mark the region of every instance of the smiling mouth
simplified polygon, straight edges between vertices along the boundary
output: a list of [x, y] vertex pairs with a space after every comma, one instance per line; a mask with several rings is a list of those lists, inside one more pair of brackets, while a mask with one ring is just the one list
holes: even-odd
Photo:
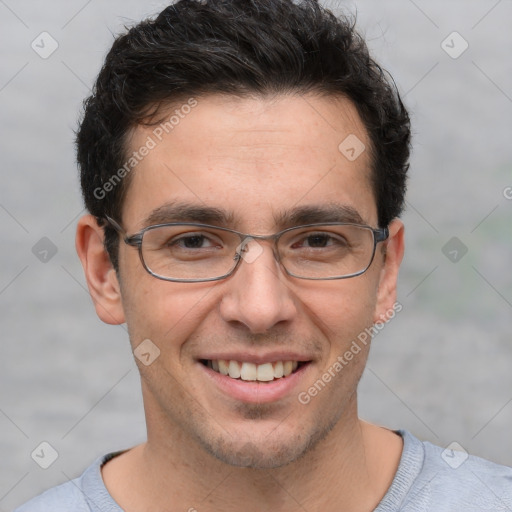
[[216, 372], [236, 380], [264, 382], [270, 382], [284, 378], [294, 373], [300, 368], [311, 361], [282, 361], [270, 362], [262, 364], [256, 364], [248, 362], [241, 362], [233, 360], [206, 360], [204, 359], [199, 361], [204, 365]]

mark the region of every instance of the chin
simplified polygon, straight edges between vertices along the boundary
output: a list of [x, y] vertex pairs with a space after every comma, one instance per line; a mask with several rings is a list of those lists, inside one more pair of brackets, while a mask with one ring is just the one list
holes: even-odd
[[259, 432], [251, 435], [250, 429], [246, 429], [238, 438], [235, 434], [224, 433], [215, 439], [200, 439], [200, 443], [207, 452], [220, 461], [231, 466], [256, 469], [275, 469], [283, 467], [300, 459], [310, 452], [327, 436], [334, 426], [334, 424], [316, 426], [309, 432], [302, 426], [297, 425], [291, 429], [289, 425], [282, 424], [266, 434]]
[[301, 440], [301, 444], [293, 443], [283, 443], [278, 446], [274, 444], [271, 445], [263, 440], [261, 443], [249, 441], [237, 447], [238, 443], [229, 442], [216, 444], [215, 446], [206, 446], [207, 451], [216, 458], [227, 465], [244, 468], [261, 469], [273, 469], [285, 466], [293, 462], [302, 456], [306, 449], [303, 445], [308, 443]]

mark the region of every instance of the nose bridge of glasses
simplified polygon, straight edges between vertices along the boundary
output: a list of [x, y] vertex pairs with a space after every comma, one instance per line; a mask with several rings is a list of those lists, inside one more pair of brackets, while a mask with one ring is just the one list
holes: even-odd
[[264, 250], [262, 242], [267, 242], [271, 247], [274, 258], [279, 262], [279, 254], [277, 248], [277, 241], [279, 234], [263, 235], [244, 234], [240, 238], [240, 242], [236, 249], [236, 258], [243, 258], [246, 262], [251, 263], [257, 259], [262, 254]]

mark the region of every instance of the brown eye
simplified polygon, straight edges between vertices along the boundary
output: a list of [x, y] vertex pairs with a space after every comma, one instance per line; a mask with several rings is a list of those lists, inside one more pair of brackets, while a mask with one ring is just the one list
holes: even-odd
[[203, 248], [203, 243], [209, 239], [203, 235], [193, 235], [191, 236], [184, 236], [175, 240], [169, 241], [168, 246], [177, 246], [181, 248], [190, 249], [198, 249]]

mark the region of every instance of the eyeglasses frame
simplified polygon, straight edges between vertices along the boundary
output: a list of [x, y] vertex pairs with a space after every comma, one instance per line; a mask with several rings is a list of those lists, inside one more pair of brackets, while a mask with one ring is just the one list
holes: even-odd
[[[345, 279], [361, 275], [367, 271], [374, 260], [377, 244], [386, 240], [389, 238], [389, 231], [388, 227], [378, 228], [354, 223], [336, 222], [315, 223], [290, 227], [270, 235], [253, 235], [244, 233], [228, 228], [206, 224], [190, 222], [180, 222], [162, 223], [148, 226], [133, 235], [128, 235], [121, 225], [109, 216], [105, 216], [104, 220], [120, 234], [127, 245], [138, 248], [139, 256], [141, 262], [145, 270], [154, 277], [161, 280], [173, 282], [183, 282], [187, 283], [196, 282], [205, 282], [221, 280], [233, 275], [242, 260], [241, 253], [250, 240], [269, 240], [273, 241], [273, 253], [277, 262], [281, 264], [281, 260], [277, 245], [279, 238], [285, 233], [296, 229], [320, 226], [342, 225], [355, 226], [372, 231], [374, 241], [372, 255], [369, 264], [362, 270], [348, 275], [323, 278], [316, 278], [304, 277], [293, 274], [283, 265], [282, 267], [288, 275], [299, 279], [314, 280], [332, 280]], [[142, 253], [142, 243], [145, 232], [154, 229], [167, 226], [178, 226], [176, 225], [191, 226], [195, 226], [201, 228], [211, 228], [236, 234], [240, 237], [240, 244], [242, 251], [236, 253], [234, 257], [235, 263], [233, 267], [228, 273], [218, 277], [202, 279], [187, 279], [169, 278], [161, 276], [155, 273], [147, 266]]]

